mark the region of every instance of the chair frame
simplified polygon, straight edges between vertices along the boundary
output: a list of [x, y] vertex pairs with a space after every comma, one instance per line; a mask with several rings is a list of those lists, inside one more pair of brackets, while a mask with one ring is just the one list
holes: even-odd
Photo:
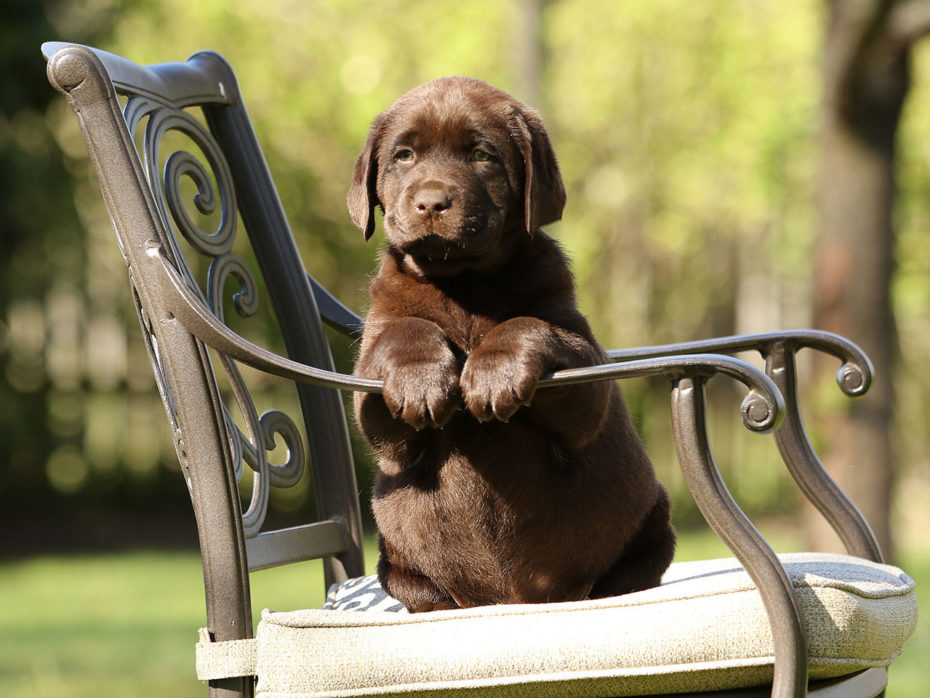
[[[230, 66], [215, 52], [199, 52], [185, 62], [143, 67], [115, 55], [84, 46], [51, 42], [43, 45], [51, 84], [67, 97], [77, 117], [130, 275], [130, 283], [159, 389], [192, 498], [202, 555], [208, 628], [213, 642], [252, 637], [249, 571], [322, 557], [327, 585], [363, 574], [361, 520], [347, 426], [339, 391], [379, 391], [381, 382], [335, 372], [322, 322], [351, 337], [358, 337], [364, 323], [306, 272]], [[785, 464], [803, 492], [830, 522], [851, 554], [880, 563], [882, 555], [868, 524], [823, 468], [807, 438], [798, 405], [795, 354], [808, 347], [841, 360], [837, 381], [844, 394], [857, 397], [868, 391], [872, 370], [868, 359], [852, 342], [828, 333], [806, 330], [750, 335], [610, 352], [611, 364], [561, 371], [545, 378], [540, 386], [660, 375], [669, 380], [674, 437], [685, 480], [706, 520], [746, 569], [761, 592], [776, 646], [772, 688], [704, 694], [726, 696], [880, 696], [887, 680], [885, 669], [873, 669], [832, 681], [807, 683], [807, 642], [793, 588], [775, 553], [731, 497], [716, 465], [707, 434], [704, 387], [713, 376], [723, 373], [749, 388], [740, 408], [745, 425], [754, 432], [773, 432]], [[144, 153], [141, 158], [132, 133], [144, 117], [164, 119], [162, 129], [170, 129], [184, 109], [200, 107], [208, 130], [196, 134], [216, 176], [220, 204], [240, 213], [285, 339], [287, 358], [268, 351], [233, 332], [192, 279], [173, 239], [172, 224], [182, 228], [170, 202], [172, 182], [185, 175], [197, 181], [203, 198], [209, 182], [182, 157], [163, 183]], [[245, 456], [234, 448], [234, 430], [223, 410], [210, 349], [231, 364], [240, 363], [296, 382], [307, 437], [320, 519], [307, 525], [269, 531], [244, 520], [236, 474]], [[210, 696], [253, 696], [253, 680], [246, 678], [210, 682]], [[222, 235], [194, 235], [214, 262], [224, 256]], [[730, 355], [755, 350], [765, 361], [764, 371]], [[236, 269], [215, 272], [234, 276], [243, 286], [238, 303], [248, 303], [249, 286]], [[259, 476], [273, 481], [287, 477], [273, 468]]]

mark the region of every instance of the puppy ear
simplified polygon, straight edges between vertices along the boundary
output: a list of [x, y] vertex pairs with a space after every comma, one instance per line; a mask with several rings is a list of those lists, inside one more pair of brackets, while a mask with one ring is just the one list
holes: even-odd
[[524, 188], [525, 222], [527, 233], [532, 234], [538, 227], [560, 220], [566, 201], [566, 193], [556, 158], [547, 133], [541, 119], [537, 113], [527, 108], [515, 114], [517, 142], [524, 162], [525, 183]]
[[380, 117], [372, 126], [367, 137], [365, 146], [358, 158], [355, 165], [353, 179], [347, 197], [347, 204], [351, 219], [358, 227], [364, 231], [366, 241], [372, 236], [375, 226], [374, 208], [380, 204], [377, 193], [377, 173], [378, 167], [377, 154], [382, 130]]

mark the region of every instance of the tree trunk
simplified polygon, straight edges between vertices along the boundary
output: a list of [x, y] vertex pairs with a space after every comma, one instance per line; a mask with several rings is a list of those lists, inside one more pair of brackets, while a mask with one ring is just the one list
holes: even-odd
[[[814, 320], [817, 327], [846, 336], [860, 345], [874, 362], [875, 380], [869, 395], [850, 403], [844, 413], [830, 420], [823, 463], [868, 519], [887, 559], [893, 556], [890, 510], [895, 468], [892, 434], [895, 399], [893, 379], [898, 349], [890, 293], [894, 264], [895, 139], [910, 80], [909, 62], [912, 43], [925, 32], [929, 18], [927, 2], [832, 0], [824, 61], [823, 128], [821, 143], [819, 191], [822, 229], [818, 246], [815, 281]], [[818, 374], [833, 374], [838, 367], [823, 360]], [[826, 548], [823, 528], [814, 527], [815, 542]]]
[[517, 29], [514, 35], [514, 44], [512, 54], [514, 62], [513, 68], [519, 84], [516, 93], [519, 99], [540, 111], [545, 115], [546, 107], [544, 103], [543, 74], [545, 62], [545, 43], [542, 26], [542, 15], [549, 0], [519, 0], [514, 9], [515, 22]]

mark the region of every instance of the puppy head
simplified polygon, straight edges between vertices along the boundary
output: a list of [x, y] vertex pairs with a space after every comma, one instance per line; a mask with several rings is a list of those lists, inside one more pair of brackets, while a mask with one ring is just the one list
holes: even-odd
[[348, 198], [349, 214], [369, 239], [374, 231], [376, 205], [383, 209], [387, 241], [431, 273], [453, 273], [466, 268], [487, 268], [502, 260], [519, 235], [532, 234], [538, 227], [560, 219], [565, 202], [565, 192], [553, 150], [538, 113], [484, 82], [467, 78], [444, 78], [421, 85], [399, 99], [374, 120], [363, 151], [358, 158]]

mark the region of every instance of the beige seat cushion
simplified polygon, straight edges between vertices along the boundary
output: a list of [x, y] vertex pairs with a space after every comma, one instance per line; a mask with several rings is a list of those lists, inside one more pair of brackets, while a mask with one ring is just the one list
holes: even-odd
[[[266, 611], [256, 633], [257, 696], [318, 696], [417, 695], [457, 688], [456, 696], [574, 696], [631, 695], [710, 690], [755, 685], [772, 680], [773, 651], [769, 625], [761, 600], [746, 572], [732, 559], [673, 564], [659, 588], [618, 597], [570, 603], [500, 606], [412, 615], [379, 611], [354, 613], [330, 610]], [[780, 556], [796, 589], [809, 637], [812, 678], [832, 677], [889, 664], [917, 625], [917, 605], [913, 581], [899, 569], [844, 556], [813, 554]]]

